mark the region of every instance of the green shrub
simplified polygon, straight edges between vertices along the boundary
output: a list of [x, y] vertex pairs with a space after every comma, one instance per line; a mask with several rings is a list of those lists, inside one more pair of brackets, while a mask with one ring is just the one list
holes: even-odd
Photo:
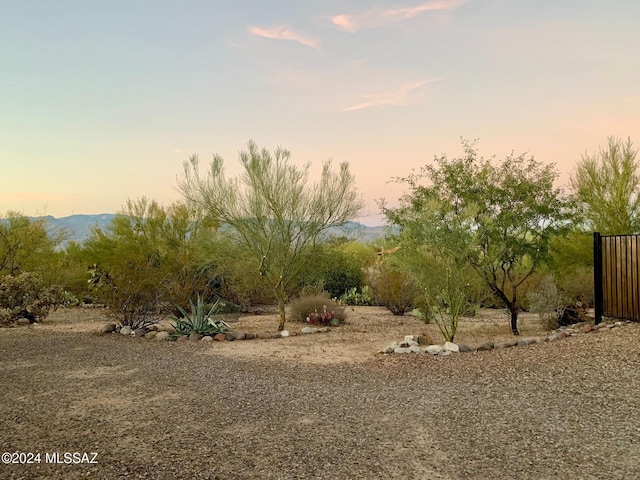
[[307, 318], [311, 316], [315, 318], [321, 319], [324, 312], [330, 313], [333, 312], [333, 316], [330, 320], [337, 320], [337, 323], [343, 322], [346, 317], [346, 313], [344, 307], [331, 300], [327, 294], [321, 295], [303, 296], [296, 299], [290, 303], [290, 316], [293, 321], [303, 322], [307, 322]]
[[322, 284], [324, 291], [328, 292], [331, 298], [337, 298], [351, 288], [360, 288], [364, 278], [361, 261], [353, 255], [343, 251], [344, 245], [335, 240], [325, 244], [317, 245], [309, 261], [300, 275], [298, 283], [300, 287], [312, 284]]
[[552, 276], [545, 276], [540, 282], [536, 290], [527, 293], [530, 312], [538, 313], [542, 327], [546, 330], [553, 330], [558, 328], [560, 319], [569, 300], [559, 288], [555, 280]]
[[594, 276], [592, 267], [578, 266], [559, 280], [560, 285], [565, 294], [569, 299], [571, 304], [581, 304], [587, 306], [594, 306]]
[[200, 296], [198, 296], [196, 304], [190, 301], [191, 312], [189, 313], [179, 306], [177, 307], [183, 317], [180, 318], [175, 316], [170, 319], [174, 322], [176, 331], [179, 335], [188, 335], [192, 333], [198, 333], [202, 335], [214, 335], [220, 333], [224, 333], [230, 330], [230, 326], [220, 319], [216, 320], [210, 318], [215, 314], [225, 305], [217, 300], [213, 306], [207, 306]]
[[128, 271], [122, 271], [113, 275], [102, 270], [99, 266], [95, 265], [89, 271], [91, 277], [89, 281], [93, 286], [96, 298], [107, 306], [109, 314], [118, 322], [125, 326], [129, 326], [134, 330], [138, 328], [147, 329], [159, 320], [164, 306], [162, 292], [151, 275], [146, 275], [147, 269], [131, 264]]
[[0, 324], [9, 324], [21, 318], [26, 318], [33, 323], [44, 318], [63, 301], [63, 290], [57, 286], [47, 286], [37, 274], [31, 273], [23, 273], [18, 275], [7, 275], [0, 278]]
[[414, 280], [408, 275], [402, 272], [393, 270], [389, 267], [385, 265], [380, 265], [371, 272], [369, 280], [374, 296], [375, 301], [377, 304], [385, 307], [395, 315], [402, 315], [413, 310], [415, 299], [422, 293]]

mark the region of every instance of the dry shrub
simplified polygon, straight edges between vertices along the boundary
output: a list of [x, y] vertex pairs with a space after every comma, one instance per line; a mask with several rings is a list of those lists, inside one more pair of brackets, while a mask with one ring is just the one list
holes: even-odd
[[345, 308], [330, 299], [328, 294], [317, 294], [315, 295], [301, 296], [293, 301], [289, 304], [291, 320], [301, 322], [306, 322], [306, 318], [313, 312], [322, 312], [325, 307], [330, 313], [332, 310], [335, 314], [334, 318], [341, 322], [345, 321], [346, 315]]
[[566, 295], [559, 289], [555, 279], [551, 276], [544, 276], [535, 291], [529, 291], [527, 295], [530, 311], [538, 314], [543, 328], [548, 331], [557, 329], [559, 325], [559, 318], [561, 317], [568, 302]]
[[396, 271], [384, 265], [381, 265], [370, 274], [369, 281], [376, 303], [388, 309], [394, 315], [402, 315], [413, 310], [416, 299], [421, 293], [419, 288], [410, 276], [402, 272]]

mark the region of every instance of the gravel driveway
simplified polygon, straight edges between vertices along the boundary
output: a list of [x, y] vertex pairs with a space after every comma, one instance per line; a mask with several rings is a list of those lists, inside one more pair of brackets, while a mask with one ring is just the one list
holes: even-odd
[[[189, 342], [159, 342], [65, 331], [18, 328], [0, 330], [0, 452], [41, 452], [40, 464], [0, 465], [1, 479], [149, 478], [158, 479], [538, 479], [640, 479], [640, 324], [634, 324], [609, 331], [524, 347], [453, 355], [448, 357], [376, 355], [364, 362], [321, 365], [269, 359], [211, 355]], [[94, 463], [64, 463], [64, 452], [97, 453]]]

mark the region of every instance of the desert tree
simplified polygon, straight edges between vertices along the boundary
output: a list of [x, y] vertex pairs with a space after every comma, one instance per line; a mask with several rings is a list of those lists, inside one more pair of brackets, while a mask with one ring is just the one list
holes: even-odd
[[247, 150], [240, 152], [239, 157], [243, 170], [242, 174], [233, 178], [225, 176], [223, 158], [215, 154], [207, 172], [201, 174], [198, 156], [194, 154], [184, 165], [184, 176], [178, 180], [178, 187], [188, 202], [200, 208], [221, 223], [222, 228], [230, 228], [238, 242], [245, 246], [255, 260], [258, 273], [266, 278], [277, 302], [280, 315], [278, 329], [283, 331], [285, 323], [285, 304], [288, 298], [288, 291], [313, 253], [313, 246], [328, 228], [339, 225], [356, 216], [363, 206], [354, 186], [354, 178], [347, 163], [341, 163], [337, 171], [333, 171], [331, 161], [324, 161], [318, 183], [309, 184], [309, 163], [299, 167], [292, 163], [290, 151], [278, 148], [272, 153], [250, 141]]
[[509, 312], [512, 334], [518, 335], [518, 288], [548, 259], [550, 239], [568, 229], [570, 217], [567, 198], [561, 189], [553, 186], [558, 174], [553, 165], [543, 165], [531, 156], [511, 154], [501, 161], [483, 158], [478, 155], [475, 143], [463, 140], [464, 156], [450, 160], [446, 156], [436, 157], [433, 162], [406, 177], [394, 179], [408, 186], [409, 192], [401, 198], [399, 208], [390, 208], [382, 201], [383, 211], [390, 222], [400, 228], [401, 234], [446, 259], [451, 264], [468, 265], [477, 273], [495, 297], [503, 303]]
[[47, 227], [46, 219], [41, 217], [33, 219], [14, 211], [10, 211], [5, 214], [4, 218], [0, 218], [0, 275], [5, 274], [15, 275], [24, 272], [47, 272], [55, 262], [56, 256], [56, 248], [64, 241], [66, 233], [62, 230], [54, 231]]
[[629, 137], [626, 142], [614, 137], [609, 137], [607, 146], [592, 154], [585, 153], [577, 164], [571, 177], [571, 185], [576, 194], [584, 221], [586, 227], [608, 235], [615, 234], [640, 233], [640, 173], [636, 157], [638, 153]]

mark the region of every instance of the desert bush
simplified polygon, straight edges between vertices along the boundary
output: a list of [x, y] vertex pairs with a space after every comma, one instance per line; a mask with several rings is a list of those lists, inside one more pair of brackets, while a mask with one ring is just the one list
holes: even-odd
[[413, 310], [414, 304], [416, 299], [421, 293], [419, 288], [411, 276], [403, 272], [394, 270], [385, 264], [380, 264], [370, 272], [369, 282], [373, 295], [375, 303], [385, 307], [395, 315], [402, 315]]
[[23, 273], [18, 275], [6, 275], [0, 278], [0, 324], [9, 324], [21, 318], [26, 318], [33, 323], [46, 317], [51, 311], [56, 309], [63, 301], [63, 292], [60, 286], [48, 286], [44, 283], [39, 275], [32, 273]]
[[308, 317], [312, 316], [314, 319], [321, 320], [323, 311], [329, 313], [333, 312], [333, 316], [330, 320], [334, 319], [342, 323], [346, 318], [346, 313], [344, 307], [333, 301], [329, 298], [328, 294], [321, 295], [303, 296], [292, 301], [289, 306], [292, 321], [306, 322]]
[[559, 320], [562, 316], [565, 308], [569, 301], [564, 293], [559, 289], [555, 279], [551, 276], [545, 276], [540, 282], [536, 290], [528, 291], [528, 296], [529, 310], [534, 313], [538, 313], [542, 327], [546, 330], [553, 330], [558, 328], [559, 324]]
[[578, 266], [560, 279], [559, 283], [562, 289], [572, 304], [581, 304], [587, 306], [594, 306], [594, 276], [592, 267]]
[[328, 292], [331, 298], [336, 298], [352, 288], [359, 288], [363, 285], [364, 276], [361, 262], [355, 255], [343, 251], [343, 244], [335, 239], [325, 244], [315, 245], [314, 252], [304, 269], [299, 275], [298, 284], [301, 288], [310, 284], [322, 283], [324, 291]]
[[209, 279], [199, 268], [192, 243], [193, 239], [198, 237], [202, 224], [184, 204], [177, 203], [164, 207], [143, 197], [136, 201], [128, 200], [123, 212], [115, 216], [107, 229], [96, 228], [86, 243], [87, 254], [96, 265], [91, 270], [95, 299], [108, 305], [110, 311], [118, 321], [133, 328], [145, 328], [156, 322], [163, 306], [176, 304], [189, 309], [189, 301], [196, 293], [208, 297], [211, 293]]
[[196, 303], [190, 302], [190, 312], [188, 312], [180, 306], [177, 307], [182, 317], [173, 316], [171, 319], [174, 323], [175, 330], [180, 335], [188, 335], [192, 333], [198, 333], [202, 335], [213, 335], [231, 330], [229, 326], [221, 319], [215, 320], [211, 318], [214, 314], [219, 313], [224, 306], [223, 302], [217, 301], [212, 305], [207, 305], [199, 295]]
[[110, 274], [96, 265], [90, 269], [90, 281], [94, 288], [96, 297], [109, 308], [108, 312], [118, 322], [125, 326], [129, 326], [133, 329], [146, 329], [159, 321], [164, 304], [162, 293], [153, 275], [146, 275], [148, 269], [131, 264], [128, 271]]

